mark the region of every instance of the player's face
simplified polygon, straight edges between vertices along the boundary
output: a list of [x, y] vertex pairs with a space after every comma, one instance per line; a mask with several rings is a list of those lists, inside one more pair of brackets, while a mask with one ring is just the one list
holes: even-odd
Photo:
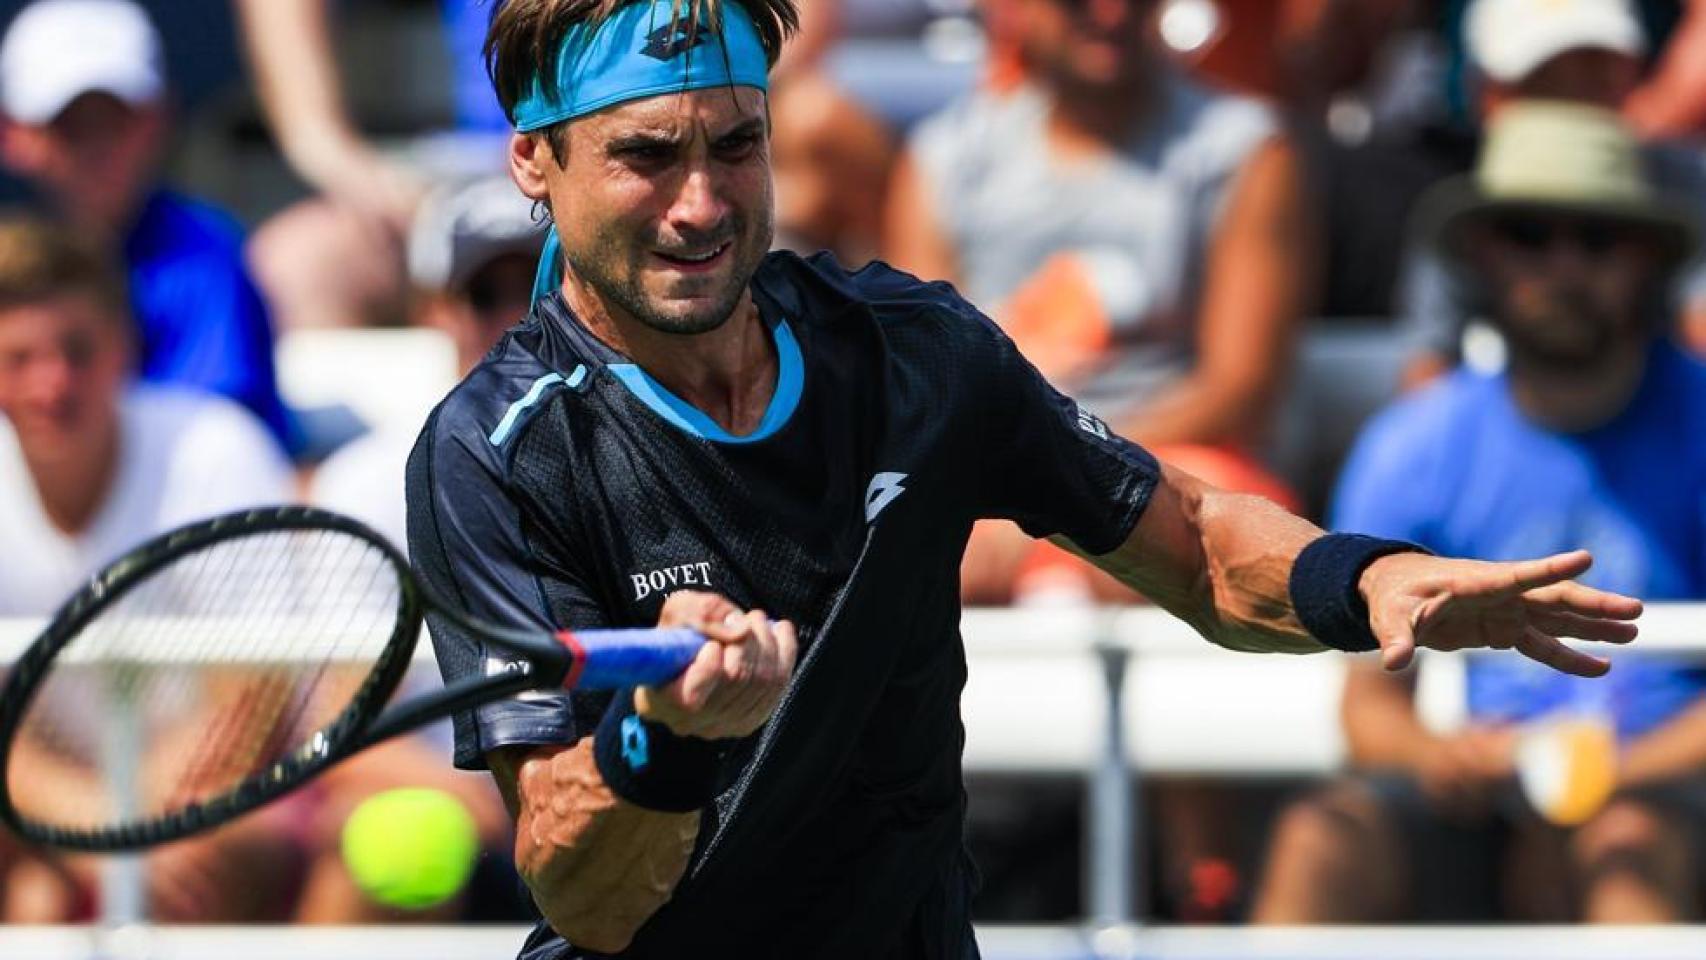
[[1631, 338], [1644, 338], [1643, 299], [1651, 288], [1656, 261], [1651, 241], [1636, 227], [1598, 217], [1537, 213], [1512, 213], [1494, 219], [1478, 229], [1474, 257], [1490, 282], [1496, 317], [1516, 355], [1553, 367], [1589, 369], [1606, 359], [1616, 344]]
[[128, 369], [128, 346], [117, 319], [104, 315], [102, 307], [87, 297], [70, 296], [0, 309], [0, 412], [12, 423], [27, 458], [48, 461], [64, 457], [87, 444], [108, 441]]
[[772, 176], [765, 100], [762, 92], [743, 87], [707, 89], [631, 102], [570, 123], [561, 167], [546, 174], [553, 214], [571, 276], [618, 318], [623, 315], [661, 332], [691, 334], [716, 329], [730, 317], [772, 241], [774, 225]]

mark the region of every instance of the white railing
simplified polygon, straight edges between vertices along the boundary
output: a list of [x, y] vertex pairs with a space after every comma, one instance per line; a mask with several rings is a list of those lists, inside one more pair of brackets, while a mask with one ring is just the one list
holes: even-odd
[[[1120, 927], [1096, 929], [981, 926], [977, 935], [984, 960], [1394, 960], [1698, 960], [1706, 955], [1706, 927], [1440, 927], [1206, 928]], [[375, 960], [505, 960], [515, 955], [527, 931], [518, 927], [137, 927], [122, 928], [0, 927], [0, 956], [12, 960]]]
[[[1179, 621], [1153, 608], [968, 610], [962, 623], [970, 676], [961, 704], [967, 731], [965, 762], [967, 771], [1085, 775], [1090, 792], [1089, 916], [1101, 926], [1117, 926], [1131, 920], [1128, 906], [1136, 901], [1133, 773], [1262, 776], [1326, 775], [1340, 766], [1343, 749], [1337, 716], [1346, 657], [1327, 653], [1311, 656], [1249, 655], [1210, 646]], [[1624, 654], [1706, 652], [1706, 605], [1652, 605], [1641, 620], [1642, 638]], [[1424, 652], [1418, 696], [1425, 718], [1435, 727], [1448, 727], [1462, 718], [1462, 658]], [[0, 620], [0, 661], [10, 661], [38, 631], [40, 622]], [[432, 657], [425, 641], [416, 652], [424, 669]]]

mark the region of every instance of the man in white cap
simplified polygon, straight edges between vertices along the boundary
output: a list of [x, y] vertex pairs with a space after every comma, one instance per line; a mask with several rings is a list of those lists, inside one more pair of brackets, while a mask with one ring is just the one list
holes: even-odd
[[1474, 0], [1465, 19], [1465, 38], [1473, 63], [1481, 75], [1482, 112], [1491, 113], [1498, 103], [1517, 97], [1589, 102], [1615, 110], [1638, 84], [1648, 39], [1628, 0]]
[[36, 186], [57, 211], [79, 229], [122, 249], [139, 337], [138, 373], [144, 381], [176, 383], [227, 396], [252, 410], [287, 451], [299, 448], [295, 425], [278, 397], [272, 358], [273, 338], [268, 312], [244, 264], [241, 228], [223, 212], [160, 186], [159, 170], [171, 123], [159, 35], [144, 11], [130, 0], [39, 0], [18, 13], [0, 42], [0, 163]]
[[[1490, 119], [1511, 102], [1530, 99], [1564, 101], [1619, 110], [1639, 86], [1649, 42], [1631, 0], [1473, 0], [1464, 19], [1465, 42], [1478, 79], [1477, 100], [1482, 117]], [[1416, 350], [1405, 375], [1411, 384], [1426, 382], [1458, 361], [1462, 336], [1473, 318], [1487, 314], [1482, 293], [1448, 274], [1435, 256], [1417, 250], [1407, 268], [1399, 307]], [[1647, 143], [1643, 152], [1648, 174], [1661, 189], [1697, 204], [1706, 204], [1706, 162], [1695, 148], [1677, 143]], [[1697, 263], [1685, 273], [1677, 291], [1684, 308], [1678, 322], [1686, 334], [1706, 320], [1706, 274]], [[1706, 335], [1688, 335], [1698, 345]]]

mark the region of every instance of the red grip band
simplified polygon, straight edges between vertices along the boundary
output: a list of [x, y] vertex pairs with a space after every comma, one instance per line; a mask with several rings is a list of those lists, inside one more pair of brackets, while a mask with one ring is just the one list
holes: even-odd
[[556, 636], [559, 642], [568, 649], [571, 655], [571, 663], [562, 684], [563, 689], [572, 689], [576, 687], [584, 670], [586, 659], [586, 652], [583, 646], [571, 631], [564, 630], [558, 632]]

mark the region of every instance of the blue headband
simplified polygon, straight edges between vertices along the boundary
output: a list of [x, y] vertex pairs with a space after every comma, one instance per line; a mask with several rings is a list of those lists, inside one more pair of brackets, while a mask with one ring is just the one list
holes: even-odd
[[767, 90], [768, 61], [753, 20], [738, 1], [721, 2], [721, 30], [702, 21], [696, 34], [692, 34], [685, 14], [706, 0], [679, 0], [681, 12], [677, 14], [677, 0], [642, 0], [625, 6], [595, 28], [580, 22], [566, 33], [550, 83], [536, 75], [527, 94], [512, 108], [511, 119], [518, 132], [530, 132], [630, 100], [719, 86], [746, 86]]

